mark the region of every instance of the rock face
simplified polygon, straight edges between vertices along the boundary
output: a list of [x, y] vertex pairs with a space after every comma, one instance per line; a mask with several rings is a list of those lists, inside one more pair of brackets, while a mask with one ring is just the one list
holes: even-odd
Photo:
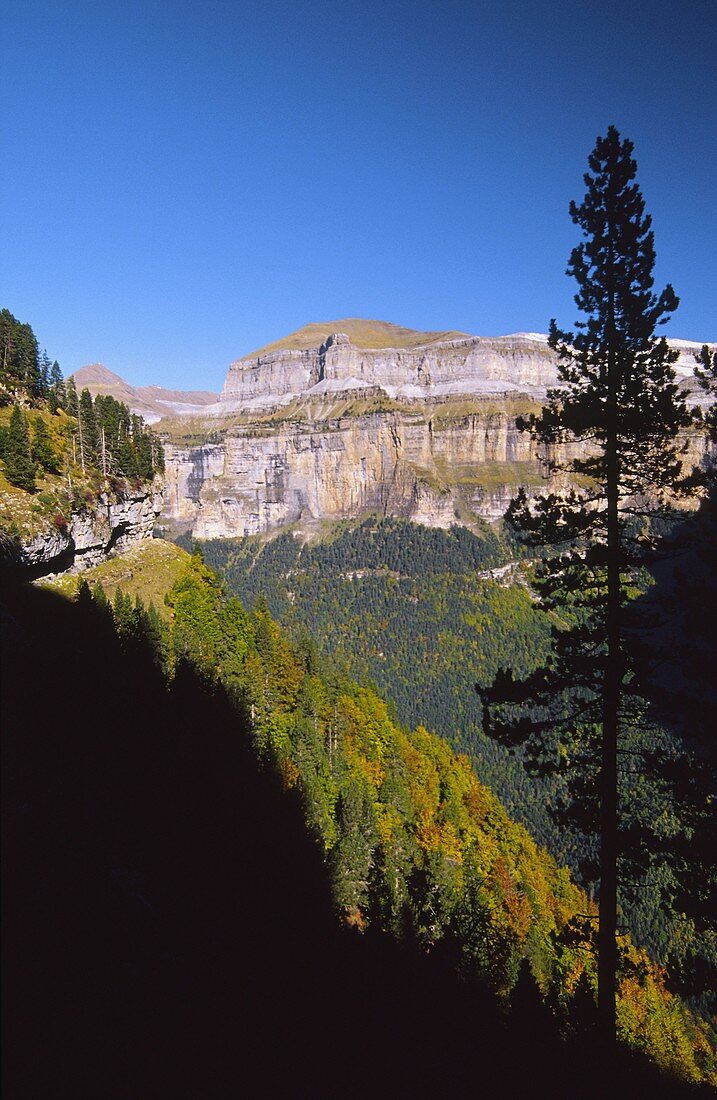
[[[189, 447], [166, 446], [165, 518], [191, 527], [199, 539], [263, 534], [293, 523], [352, 518], [373, 510], [443, 527], [481, 517], [494, 520], [502, 515], [519, 485], [540, 492], [546, 487], [544, 459], [528, 436], [516, 429], [516, 416], [539, 408], [548, 388], [558, 383], [556, 359], [543, 334], [522, 333], [496, 338], [414, 333], [381, 323], [381, 333], [394, 331], [402, 336], [401, 347], [377, 347], [371, 323], [353, 319], [351, 332], [365, 334], [374, 346], [358, 346], [345, 331], [332, 331], [319, 339], [315, 324], [274, 346], [231, 364], [219, 404], [204, 409], [213, 418], [211, 436], [220, 441]], [[696, 345], [679, 344], [678, 376], [690, 388]]]
[[283, 349], [239, 360], [230, 366], [219, 404], [225, 412], [279, 405], [299, 394], [317, 394], [379, 386], [389, 397], [424, 398], [454, 394], [497, 394], [521, 392], [542, 396], [547, 387], [557, 382], [555, 358], [543, 336], [526, 334], [488, 339], [472, 337], [436, 342], [409, 348], [366, 349], [355, 346], [344, 332], [329, 334], [323, 345], [310, 349]]
[[63, 572], [78, 573], [151, 537], [163, 505], [163, 485], [158, 479], [152, 486], [126, 492], [120, 495], [102, 494], [95, 507], [73, 513], [65, 528], [51, 528], [16, 549], [15, 559], [11, 565], [34, 577]]
[[409, 517], [428, 525], [446, 527], [464, 520], [471, 513], [494, 519], [502, 515], [515, 489], [521, 484], [543, 484], [541, 464], [532, 441], [515, 427], [515, 414], [486, 407], [486, 412], [442, 420], [439, 408], [433, 417], [408, 406], [405, 411], [352, 416], [312, 424], [285, 422], [260, 435], [255, 427], [232, 430], [223, 443], [182, 450], [166, 445], [167, 486], [164, 515], [191, 524], [198, 539], [264, 533], [297, 521], [350, 518], [372, 510]]

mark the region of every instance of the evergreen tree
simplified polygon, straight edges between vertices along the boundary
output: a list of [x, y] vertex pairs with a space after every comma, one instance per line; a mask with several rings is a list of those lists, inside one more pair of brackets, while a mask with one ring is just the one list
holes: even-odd
[[80, 458], [83, 469], [97, 464], [99, 457], [99, 432], [92, 398], [88, 389], [84, 388], [80, 396], [78, 416], [78, 428], [80, 444]]
[[35, 396], [41, 399], [45, 399], [48, 397], [50, 385], [50, 375], [51, 367], [49, 358], [45, 348], [38, 361], [38, 371], [35, 392]]
[[[705, 392], [710, 403], [706, 411], [698, 414], [698, 420], [707, 430], [713, 446], [717, 446], [717, 348], [703, 345], [700, 355], [696, 357], [697, 366], [695, 372], [698, 383]], [[717, 459], [713, 453], [707, 472], [707, 481], [714, 487], [717, 482]]]
[[35, 466], [32, 458], [28, 422], [20, 407], [16, 405], [12, 412], [4, 445], [4, 454], [5, 470], [8, 481], [20, 488], [32, 492], [35, 488]]
[[79, 402], [74, 378], [71, 376], [65, 381], [65, 401], [66, 399], [65, 409], [70, 416], [77, 417], [79, 409]]
[[23, 392], [27, 398], [41, 397], [40, 365], [36, 338], [30, 325], [19, 322], [7, 308], [0, 311], [0, 384], [6, 395], [11, 394], [17, 399]]
[[[658, 296], [653, 290], [654, 238], [638, 185], [631, 145], [612, 126], [590, 154], [584, 201], [570, 206], [570, 215], [584, 237], [570, 255], [568, 272], [579, 284], [575, 300], [586, 319], [578, 322], [576, 332], [563, 332], [551, 320], [549, 344], [559, 355], [560, 388], [550, 392], [543, 413], [522, 423], [549, 451], [551, 467], [577, 476], [585, 487], [544, 495], [531, 502], [522, 490], [509, 509], [510, 520], [526, 538], [554, 549], [538, 573], [541, 605], [569, 619], [569, 629], [557, 632], [551, 664], [516, 688], [509, 677], [500, 678], [484, 698], [487, 703], [501, 701], [519, 704], [520, 718], [509, 736], [529, 744], [538, 767], [563, 773], [565, 802], [576, 809], [596, 801], [599, 827], [598, 1011], [604, 1038], [611, 1043], [615, 1035], [618, 861], [622, 853], [617, 759], [633, 760], [634, 744], [627, 744], [646, 709], [633, 694], [625, 628], [627, 588], [637, 566], [648, 559], [656, 544], [654, 516], [669, 509], [669, 497], [681, 470], [676, 436], [690, 421], [671, 366], [677, 356], [655, 332], [679, 303], [669, 284]], [[639, 785], [641, 774], [632, 765], [631, 786]]]
[[35, 421], [32, 444], [32, 459], [46, 471], [57, 474], [60, 468], [58, 456], [53, 448], [45, 421], [40, 417]]
[[49, 374], [49, 385], [48, 400], [52, 413], [56, 412], [58, 408], [66, 409], [66, 401], [65, 386], [61, 370], [56, 359], [52, 364]]

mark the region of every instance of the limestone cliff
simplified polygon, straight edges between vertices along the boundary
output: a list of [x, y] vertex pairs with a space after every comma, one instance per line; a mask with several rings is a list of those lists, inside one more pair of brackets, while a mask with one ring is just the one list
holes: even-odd
[[[382, 323], [351, 319], [326, 326], [313, 325], [230, 365], [220, 402], [204, 410], [205, 420], [195, 422], [192, 444], [180, 445], [186, 426], [166, 447], [165, 518], [191, 527], [198, 539], [267, 533], [288, 524], [351, 518], [373, 510], [438, 526], [469, 522], [475, 515], [493, 520], [502, 515], [517, 487], [545, 488], [545, 464], [534, 443], [516, 428], [516, 416], [536, 409], [558, 377], [555, 356], [542, 334], [524, 333], [485, 339], [458, 333], [419, 333]], [[682, 343], [677, 369], [688, 388], [692, 380], [694, 345]], [[397, 346], [376, 346], [390, 338]]]
[[49, 522], [39, 525], [39, 529], [12, 537], [6, 534], [0, 546], [0, 564], [29, 577], [36, 577], [63, 572], [78, 573], [130, 548], [151, 537], [163, 505], [163, 484], [158, 478], [153, 484], [113, 493], [104, 492], [93, 503], [72, 512], [68, 518], [60, 524]]
[[389, 397], [415, 399], [458, 394], [497, 394], [521, 392], [542, 396], [547, 387], [557, 382], [555, 358], [544, 339], [526, 333], [490, 339], [468, 337], [435, 341], [413, 347], [383, 348], [361, 348], [353, 344], [345, 332], [333, 332], [317, 347], [306, 349], [284, 348], [240, 360], [230, 366], [219, 405], [226, 412], [276, 406], [300, 394], [318, 394], [379, 386]]
[[514, 427], [517, 411], [526, 411], [527, 404], [507, 400], [500, 405], [495, 402], [475, 402], [462, 412], [460, 406], [407, 404], [391, 410], [349, 414], [231, 427], [222, 442], [186, 448], [165, 445], [166, 475], [165, 516], [192, 526], [198, 539], [264, 533], [297, 521], [350, 518], [372, 510], [409, 517], [424, 524], [445, 527], [468, 520], [474, 514], [494, 519], [502, 515], [518, 485], [543, 485], [543, 467], [532, 440]]

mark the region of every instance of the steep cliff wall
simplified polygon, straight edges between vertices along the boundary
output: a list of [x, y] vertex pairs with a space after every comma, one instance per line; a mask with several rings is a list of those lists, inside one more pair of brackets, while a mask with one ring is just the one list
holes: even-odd
[[557, 380], [554, 355], [541, 337], [519, 335], [488, 339], [474, 337], [436, 342], [412, 348], [361, 348], [354, 345], [345, 333], [333, 333], [318, 347], [307, 349], [282, 349], [232, 363], [226, 379], [220, 404], [225, 411], [260, 407], [276, 404], [301, 393], [315, 393], [379, 386], [391, 397], [423, 398], [458, 393], [507, 393], [516, 391], [542, 393]]
[[[516, 415], [539, 409], [548, 388], [558, 383], [556, 359], [544, 335], [528, 333], [492, 338], [411, 332], [390, 325], [353, 319], [345, 323], [351, 332], [331, 331], [321, 335], [316, 324], [230, 366], [220, 402], [206, 410], [206, 420], [195, 425], [194, 439], [211, 438], [212, 442], [166, 446], [167, 485], [164, 516], [192, 528], [199, 539], [266, 533], [291, 523], [356, 517], [372, 509], [437, 526], [468, 522], [474, 514], [493, 521], [503, 514], [517, 487], [545, 489], [545, 467], [533, 442], [516, 428]], [[695, 346], [682, 342], [676, 367], [683, 384], [691, 389]], [[401, 336], [400, 347], [378, 347], [375, 342], [387, 333]]]
[[350, 518], [371, 510], [406, 516], [429, 525], [446, 527], [475, 513], [492, 519], [502, 515], [514, 490], [521, 484], [543, 484], [541, 464], [532, 440], [516, 430], [514, 413], [486, 404], [485, 412], [447, 418], [439, 405], [431, 414], [416, 408], [311, 423], [286, 421], [273, 426], [233, 428], [222, 443], [183, 449], [166, 446], [167, 481], [165, 516], [192, 524], [196, 537], [205, 538], [263, 533], [300, 520]]
[[37, 577], [62, 572], [79, 573], [150, 538], [163, 506], [163, 483], [158, 479], [151, 485], [116, 493], [104, 493], [91, 505], [71, 513], [65, 523], [59, 526], [51, 522], [40, 525], [40, 529], [29, 535], [6, 536], [0, 548], [0, 564], [27, 577]]

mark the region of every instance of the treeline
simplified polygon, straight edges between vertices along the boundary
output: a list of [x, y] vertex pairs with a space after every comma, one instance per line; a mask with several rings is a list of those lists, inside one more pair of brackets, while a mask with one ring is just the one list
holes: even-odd
[[[299, 791], [308, 825], [329, 870], [337, 909], [344, 921], [359, 928], [372, 926], [451, 957], [467, 982], [508, 1002], [530, 973], [536, 997], [544, 1002], [556, 1029], [568, 1034], [589, 1024], [595, 984], [594, 905], [545, 851], [538, 847], [523, 827], [512, 821], [493, 794], [479, 782], [468, 760], [421, 726], [412, 731], [397, 723], [376, 693], [325, 667], [308, 635], [293, 645], [261, 603], [249, 613], [235, 597], [226, 598], [216, 577], [194, 556], [167, 596], [171, 622], [118, 591], [111, 606], [101, 587], [81, 586], [79, 601], [91, 601], [115, 625], [127, 653], [147, 647], [166, 678], [177, 678], [188, 663], [208, 682], [220, 682], [249, 725], [257, 756], [281, 775], [285, 789]], [[647, 1052], [659, 1065], [691, 1080], [705, 1080], [715, 1073], [707, 1029], [665, 988], [663, 972], [626, 939], [620, 957], [620, 1033], [625, 1043]]]
[[49, 399], [61, 381], [61, 373], [57, 361], [50, 363], [46, 350], [40, 354], [37, 340], [31, 326], [20, 322], [5, 308], [0, 311], [0, 408], [22, 398], [41, 401]]
[[97, 395], [93, 400], [88, 390], [84, 388], [80, 396], [77, 417], [77, 432], [74, 438], [77, 458], [84, 470], [91, 465], [99, 468], [104, 476], [114, 475], [131, 479], [149, 480], [165, 469], [162, 445], [138, 414], [131, 414], [127, 406], [110, 396]]
[[67, 474], [71, 480], [73, 468], [77, 467], [83, 475], [100, 475], [104, 478], [123, 478], [133, 481], [148, 481], [165, 469], [162, 445], [142, 419], [112, 397], [99, 395], [94, 398], [86, 388], [78, 396], [74, 378], [64, 379], [58, 361], [50, 362], [46, 352], [39, 354], [37, 341], [30, 325], [20, 322], [5, 308], [0, 313], [0, 417], [4, 407], [12, 406], [10, 416], [0, 420], [0, 453], [5, 475], [10, 484], [30, 492], [35, 490], [37, 477]]

